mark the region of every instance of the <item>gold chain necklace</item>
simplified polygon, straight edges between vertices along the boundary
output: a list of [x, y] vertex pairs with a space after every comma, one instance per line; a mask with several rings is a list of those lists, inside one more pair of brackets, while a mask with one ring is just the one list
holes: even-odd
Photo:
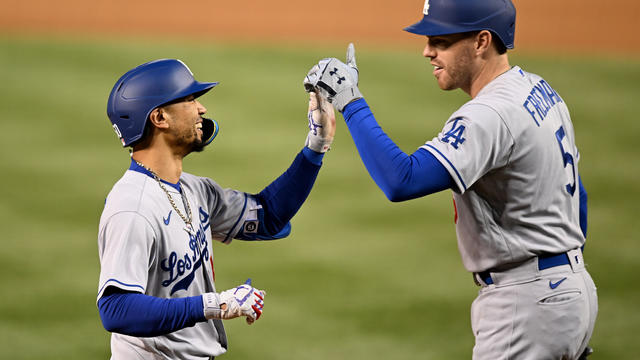
[[155, 172], [143, 164], [135, 160], [134, 160], [138, 165], [149, 171], [160, 187], [165, 193], [169, 201], [173, 208], [179, 216], [184, 222], [187, 226], [185, 229], [188, 233], [193, 235], [194, 231], [192, 223], [192, 214], [190, 206], [188, 201], [184, 193], [186, 191], [182, 190], [180, 193], [187, 213], [186, 216], [182, 214], [175, 203], [167, 189], [164, 185], [161, 180]]

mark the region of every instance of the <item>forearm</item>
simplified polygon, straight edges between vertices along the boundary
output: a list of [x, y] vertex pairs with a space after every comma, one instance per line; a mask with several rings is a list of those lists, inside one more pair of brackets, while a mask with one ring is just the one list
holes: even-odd
[[140, 337], [149, 337], [167, 334], [184, 328], [193, 326], [198, 322], [206, 321], [203, 309], [202, 296], [165, 299], [137, 293], [125, 292], [116, 292], [103, 296], [98, 302], [100, 315], [103, 325], [107, 331]]
[[359, 99], [345, 107], [343, 115], [361, 158], [370, 175], [380, 188], [391, 201], [402, 201], [423, 196], [453, 187], [453, 182], [448, 172], [436, 158], [423, 148], [410, 155], [405, 154], [384, 132], [378, 124], [364, 99]]
[[258, 201], [263, 206], [263, 231], [267, 234], [273, 235], [279, 233], [288, 223], [298, 211], [308, 196], [314, 184], [321, 166], [323, 155], [305, 147], [296, 157], [290, 167], [279, 177], [257, 195]]

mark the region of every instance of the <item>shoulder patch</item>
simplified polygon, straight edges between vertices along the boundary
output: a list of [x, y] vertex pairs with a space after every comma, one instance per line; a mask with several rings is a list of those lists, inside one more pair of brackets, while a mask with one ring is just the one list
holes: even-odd
[[450, 144], [453, 148], [458, 149], [460, 144], [464, 143], [466, 139], [462, 136], [465, 130], [465, 125], [459, 124], [458, 123], [463, 118], [459, 117], [454, 119], [453, 123], [449, 131], [447, 131], [441, 139], [442, 142]]
[[258, 227], [258, 221], [256, 220], [249, 220], [244, 223], [243, 233], [250, 233], [254, 234], [257, 233]]

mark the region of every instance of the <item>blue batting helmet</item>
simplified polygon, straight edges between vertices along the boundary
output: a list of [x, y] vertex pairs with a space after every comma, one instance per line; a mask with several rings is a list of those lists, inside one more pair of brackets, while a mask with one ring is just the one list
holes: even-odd
[[516, 10], [511, 0], [425, 0], [422, 20], [404, 29], [409, 32], [420, 35], [433, 36], [484, 30], [489, 30], [498, 37], [506, 48], [513, 49], [514, 43]]
[[[173, 59], [160, 59], [143, 64], [125, 73], [115, 84], [109, 96], [107, 107], [107, 114], [124, 147], [129, 146], [143, 136], [145, 125], [152, 110], [167, 103], [192, 95], [199, 97], [218, 84], [217, 82], [199, 82], [195, 80], [192, 72], [182, 61]], [[213, 119], [203, 119], [203, 141], [205, 145], [211, 142], [219, 130], [217, 124]]]

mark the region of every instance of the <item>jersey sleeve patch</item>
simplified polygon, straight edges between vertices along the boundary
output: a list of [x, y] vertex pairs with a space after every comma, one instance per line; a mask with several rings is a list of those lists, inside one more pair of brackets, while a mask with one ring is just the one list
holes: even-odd
[[421, 147], [433, 154], [447, 169], [458, 186], [459, 193], [463, 193], [485, 174], [493, 169], [507, 164], [510, 152], [513, 145], [513, 140], [508, 129], [499, 114], [492, 108], [483, 104], [475, 103], [468, 103], [455, 113], [446, 123], [438, 136]]
[[467, 127], [459, 122], [464, 118], [458, 117], [454, 119], [450, 128], [447, 132], [443, 133], [445, 134], [439, 139], [444, 143], [450, 144], [454, 149], [458, 149], [460, 145], [464, 143], [466, 140], [464, 137], [464, 132]]

